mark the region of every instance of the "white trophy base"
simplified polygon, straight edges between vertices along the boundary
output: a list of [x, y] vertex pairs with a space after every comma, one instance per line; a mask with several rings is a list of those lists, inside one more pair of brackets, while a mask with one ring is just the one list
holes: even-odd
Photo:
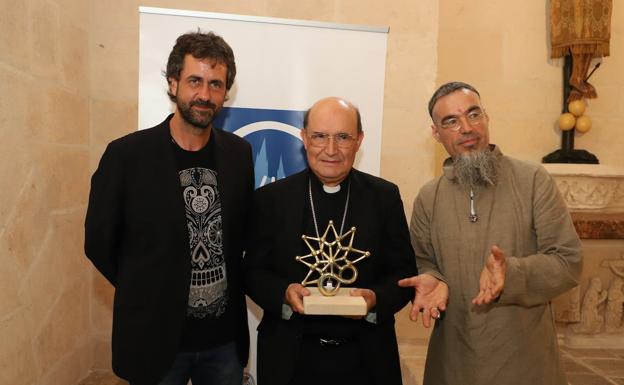
[[363, 297], [359, 296], [352, 296], [348, 293], [355, 288], [340, 288], [338, 292], [335, 296], [326, 296], [322, 295], [317, 287], [306, 287], [312, 295], [303, 297], [304, 311], [305, 315], [330, 315], [353, 316], [363, 316], [367, 314], [367, 306]]

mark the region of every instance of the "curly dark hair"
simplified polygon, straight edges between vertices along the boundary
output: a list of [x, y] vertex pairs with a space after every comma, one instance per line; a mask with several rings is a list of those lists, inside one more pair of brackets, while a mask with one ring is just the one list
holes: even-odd
[[[171, 79], [179, 80], [180, 74], [183, 68], [185, 55], [189, 54], [198, 59], [212, 59], [227, 66], [226, 90], [230, 90], [236, 75], [236, 67], [234, 55], [232, 49], [222, 37], [212, 32], [204, 33], [199, 30], [198, 31], [184, 34], [178, 37], [174, 46], [169, 56], [165, 76], [169, 85], [171, 85]], [[176, 101], [175, 95], [168, 91], [169, 98], [174, 102]]]
[[479, 92], [471, 85], [463, 82], [455, 81], [444, 84], [437, 89], [432, 96], [428, 104], [428, 109], [429, 115], [433, 118], [432, 112], [435, 105], [439, 99], [456, 91], [461, 89], [465, 89], [473, 92], [480, 97]]

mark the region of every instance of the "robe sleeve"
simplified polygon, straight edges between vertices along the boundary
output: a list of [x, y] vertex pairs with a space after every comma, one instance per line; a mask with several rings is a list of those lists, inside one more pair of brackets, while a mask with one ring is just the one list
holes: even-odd
[[377, 324], [394, 321], [394, 314], [403, 308], [413, 296], [413, 289], [399, 287], [396, 281], [417, 274], [413, 251], [409, 239], [409, 232], [399, 191], [397, 187], [393, 185], [391, 190], [383, 195], [389, 198], [383, 205], [381, 218], [383, 218], [383, 240], [380, 252], [384, 259], [383, 267], [385, 271], [381, 275], [380, 283], [371, 287], [376, 296], [376, 304]]
[[429, 274], [446, 283], [446, 278], [441, 272], [436, 259], [434, 248], [431, 241], [431, 234], [432, 212], [425, 209], [425, 207], [433, 207], [433, 203], [428, 205], [425, 202], [427, 193], [423, 187], [414, 202], [410, 224], [410, 235], [411, 243], [415, 253], [417, 267], [419, 274]]
[[507, 256], [507, 269], [504, 289], [499, 301], [500, 305], [513, 304], [524, 306], [533, 306], [545, 303], [577, 285], [582, 266], [582, 248], [565, 203], [558, 190], [556, 185], [546, 170], [541, 167], [534, 174], [532, 203], [533, 217], [533, 229], [537, 242], [537, 250], [536, 254], [525, 256]]

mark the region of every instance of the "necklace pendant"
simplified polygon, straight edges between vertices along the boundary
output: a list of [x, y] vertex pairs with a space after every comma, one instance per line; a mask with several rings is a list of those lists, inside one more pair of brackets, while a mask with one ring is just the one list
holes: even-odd
[[475, 223], [477, 222], [479, 217], [476, 213], [474, 202], [474, 199], [475, 195], [472, 189], [471, 188], [469, 198], [470, 196], [470, 213], [468, 217], [468, 218], [471, 223]]

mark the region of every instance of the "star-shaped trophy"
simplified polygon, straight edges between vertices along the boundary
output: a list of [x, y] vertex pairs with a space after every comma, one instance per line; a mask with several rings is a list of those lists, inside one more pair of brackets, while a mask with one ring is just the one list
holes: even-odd
[[302, 238], [310, 250], [310, 253], [303, 256], [296, 256], [295, 259], [308, 267], [309, 271], [301, 284], [305, 285], [317, 284], [316, 288], [308, 287], [312, 294], [303, 298], [304, 314], [341, 315], [366, 315], [367, 307], [363, 297], [350, 295], [348, 290], [340, 290], [341, 285], [354, 283], [358, 276], [358, 271], [354, 265], [363, 259], [369, 257], [372, 253], [354, 248], [353, 243], [356, 230], [355, 226], [343, 234], [339, 235], [334, 226], [333, 221], [329, 221], [327, 228], [320, 237], [312, 237], [302, 234]]

